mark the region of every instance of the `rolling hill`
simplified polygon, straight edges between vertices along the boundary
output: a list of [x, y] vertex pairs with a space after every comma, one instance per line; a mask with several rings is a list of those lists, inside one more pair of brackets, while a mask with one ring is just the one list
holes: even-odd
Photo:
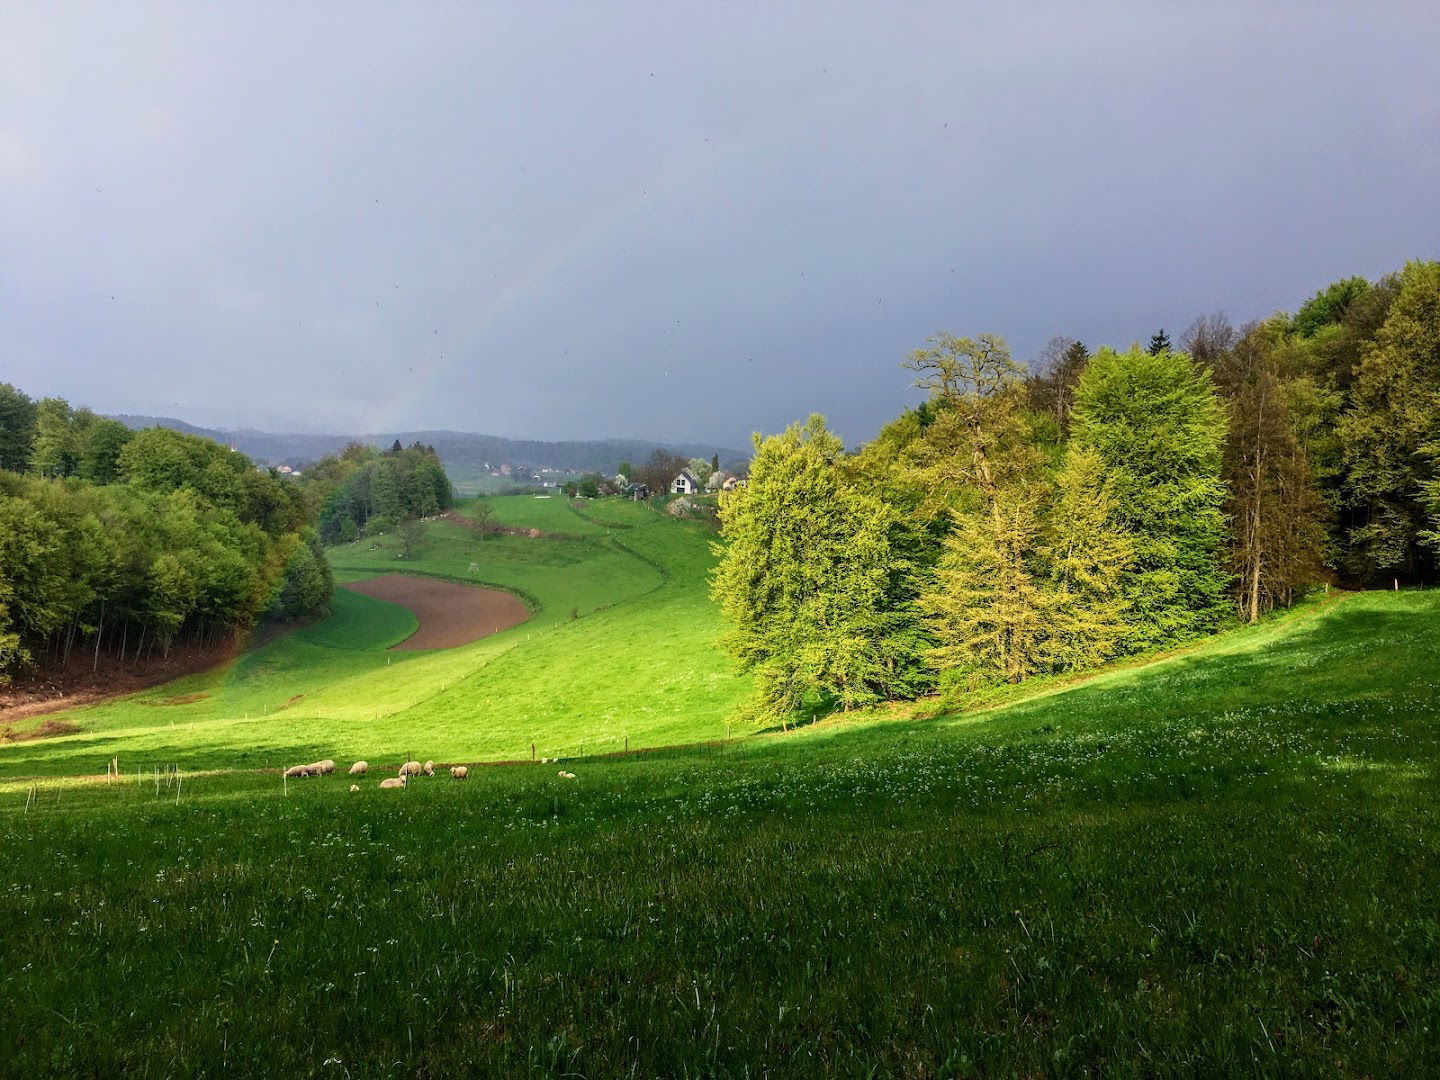
[[620, 460], [642, 463], [655, 449], [668, 449], [688, 457], [710, 458], [718, 455], [724, 467], [735, 468], [749, 459], [749, 452], [699, 443], [666, 444], [631, 438], [566, 441], [525, 440], [453, 431], [408, 431], [360, 434], [271, 433], [245, 429], [229, 430], [201, 428], [173, 418], [122, 414], [112, 417], [135, 429], [156, 426], [182, 431], [232, 446], [261, 463], [303, 465], [335, 451], [352, 441], [387, 447], [397, 439], [406, 446], [417, 441], [435, 447], [444, 465], [474, 467], [505, 462], [560, 470], [613, 472]]
[[[388, 653], [415, 625], [405, 610], [339, 590], [332, 617], [263, 646], [223, 671], [71, 714], [81, 734], [0, 746], [0, 921], [26, 932], [0, 936], [0, 1054], [16, 1073], [305, 1072], [531, 1075], [1433, 1075], [1440, 1066], [1440, 923], [1433, 903], [1440, 881], [1440, 592], [1339, 593], [1169, 654], [969, 713], [898, 709], [838, 716], [788, 733], [723, 728], [747, 688], [716, 655], [704, 577], [711, 555], [706, 532], [636, 504], [510, 499], [500, 503], [500, 520], [564, 535], [479, 537], [461, 522], [431, 521], [414, 559], [398, 559], [394, 540], [363, 541], [334, 553], [342, 579], [391, 569], [508, 586], [531, 603], [531, 621], [468, 646], [431, 653]], [[353, 792], [343, 766], [362, 755], [383, 775], [408, 752], [442, 761], [527, 758], [530, 740], [563, 763], [473, 769], [466, 784], [441, 776], [382, 792], [371, 775]], [[341, 775], [284, 783], [274, 766], [325, 755], [341, 761]]]

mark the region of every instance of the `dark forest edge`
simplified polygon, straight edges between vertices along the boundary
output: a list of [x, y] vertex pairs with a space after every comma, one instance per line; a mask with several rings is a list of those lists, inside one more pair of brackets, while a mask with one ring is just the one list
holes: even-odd
[[317, 525], [342, 541], [364, 528], [395, 527], [450, 505], [452, 492], [433, 450], [353, 448], [322, 463], [303, 485], [208, 439], [160, 428], [137, 431], [54, 398], [35, 401], [9, 384], [0, 384], [0, 686], [20, 672], [43, 672], [68, 681], [76, 680], [76, 656], [83, 654], [90, 673], [130, 673], [169, 655], [177, 645], [202, 651], [232, 645], [251, 631], [312, 617], [326, 610], [334, 585]]
[[757, 680], [756, 719], [778, 722], [941, 691], [953, 699], [1033, 678], [1086, 671], [1112, 660], [1155, 652], [1292, 605], [1315, 588], [1433, 583], [1440, 537], [1440, 263], [1417, 261], [1373, 283], [1354, 276], [1322, 289], [1293, 315], [1281, 313], [1237, 331], [1220, 314], [1198, 317], [1174, 348], [1163, 329], [1143, 347], [1089, 349], [1072, 339], [1056, 338], [1027, 373], [1013, 361], [1003, 338], [936, 335], [905, 362], [929, 397], [851, 453], [817, 415], [772, 438], [756, 438], [749, 483], [719, 500], [724, 537], [711, 589], [727, 618], [726, 647]]

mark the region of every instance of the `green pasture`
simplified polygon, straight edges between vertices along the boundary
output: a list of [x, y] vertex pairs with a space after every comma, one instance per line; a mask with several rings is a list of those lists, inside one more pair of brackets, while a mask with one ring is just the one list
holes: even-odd
[[492, 497], [497, 518], [565, 536], [481, 535], [445, 520], [426, 522], [421, 545], [405, 559], [397, 535], [366, 538], [330, 550], [339, 582], [397, 571], [505, 588], [522, 597], [534, 613], [527, 623], [463, 647], [427, 652], [389, 652], [388, 647], [412, 633], [416, 621], [406, 610], [338, 588], [329, 618], [266, 644], [222, 668], [133, 696], [49, 717], [80, 726], [76, 735], [0, 744], [0, 777], [101, 773], [110, 758], [159, 760], [195, 769], [270, 767], [325, 757], [398, 762], [407, 752], [439, 760], [485, 760], [562, 755], [718, 738], [747, 687], [713, 646], [720, 626], [705, 593], [713, 532], [618, 500], [594, 506], [604, 523], [572, 511], [564, 500]]
[[[465, 784], [437, 776], [393, 793], [337, 776], [285, 785], [274, 773], [157, 775], [142, 756], [116, 781], [0, 782], [0, 920], [17, 931], [0, 938], [0, 1059], [17, 1075], [940, 1076], [1423, 1076], [1440, 1072], [1440, 593], [1381, 593], [1332, 598], [1170, 656], [982, 711], [920, 718], [869, 714], [714, 746], [476, 770]], [[679, 555], [649, 601], [681, 623], [686, 601], [666, 593], [682, 575]], [[649, 558], [669, 551], [680, 533], [635, 528]], [[581, 620], [622, 619], [627, 603]], [[651, 677], [674, 655], [653, 655]], [[683, 546], [698, 566], [705, 547]]]

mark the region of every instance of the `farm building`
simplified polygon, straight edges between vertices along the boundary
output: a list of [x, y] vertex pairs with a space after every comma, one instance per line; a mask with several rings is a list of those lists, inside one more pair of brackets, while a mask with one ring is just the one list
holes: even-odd
[[675, 494], [688, 495], [697, 494], [700, 490], [700, 486], [688, 468], [683, 470], [673, 479], [670, 491]]
[[722, 490], [727, 492], [732, 491], [744, 484], [743, 480], [733, 475], [727, 475], [724, 480], [721, 486]]
[[634, 483], [623, 489], [622, 494], [633, 501], [639, 501], [648, 499], [650, 493], [647, 485], [639, 483]]

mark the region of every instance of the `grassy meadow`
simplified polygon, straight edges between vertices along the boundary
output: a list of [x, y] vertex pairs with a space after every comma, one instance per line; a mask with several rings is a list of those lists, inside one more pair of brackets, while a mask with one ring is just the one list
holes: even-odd
[[[599, 501], [579, 514], [561, 502], [512, 500], [497, 513], [570, 538], [480, 537], [458, 525], [431, 521], [416, 557], [400, 560], [394, 539], [365, 540], [333, 552], [341, 580], [396, 569], [506, 585], [532, 604], [531, 622], [473, 645], [437, 653], [387, 653], [415, 624], [407, 610], [338, 590], [332, 616], [247, 654], [226, 670], [69, 714], [81, 734], [0, 746], [0, 1060], [13, 1075], [568, 1075], [572, 1076], [1435, 1075], [1440, 1066], [1440, 593], [1337, 594], [1163, 658], [966, 712], [877, 711], [710, 744], [746, 690], [711, 647], [718, 628], [704, 591], [711, 533], [631, 504]], [[533, 739], [564, 763], [473, 768], [469, 782], [422, 778], [403, 791], [349, 790], [349, 758], [511, 759]], [[342, 762], [340, 775], [290, 783], [255, 767], [327, 755]], [[606, 757], [627, 734], [645, 753]], [[95, 779], [118, 753], [123, 776]]]
[[7, 786], [0, 795], [0, 914], [6, 923], [0, 994], [10, 1007], [0, 1052], [17, 1073], [437, 1075], [468, 1071], [497, 1075], [1423, 1075], [1440, 1069], [1440, 867], [1437, 594], [1350, 596], [1222, 637], [1184, 654], [977, 714], [840, 720], [719, 746], [567, 762], [569, 781], [553, 766], [481, 768], [467, 784], [435, 777], [401, 792], [349, 791], [343, 775], [283, 786], [274, 774], [240, 773]]
[[714, 533], [630, 502], [601, 503], [596, 517], [575, 512], [566, 500], [513, 496], [488, 499], [497, 520], [564, 536], [486, 535], [444, 520], [426, 522], [422, 544], [406, 559], [395, 535], [367, 538], [330, 550], [337, 581], [356, 580], [393, 571], [502, 587], [519, 595], [533, 611], [529, 622], [463, 647], [425, 652], [388, 652], [415, 629], [414, 617], [405, 609], [337, 588], [330, 617], [273, 641], [218, 669], [125, 698], [59, 714], [82, 731], [58, 738], [0, 745], [0, 780], [26, 776], [103, 773], [112, 756], [129, 765], [175, 764], [188, 769], [261, 768], [331, 757], [399, 762], [407, 752], [444, 761], [502, 760], [546, 756], [723, 738], [728, 717], [748, 687], [713, 646], [721, 627], [704, 591]]

